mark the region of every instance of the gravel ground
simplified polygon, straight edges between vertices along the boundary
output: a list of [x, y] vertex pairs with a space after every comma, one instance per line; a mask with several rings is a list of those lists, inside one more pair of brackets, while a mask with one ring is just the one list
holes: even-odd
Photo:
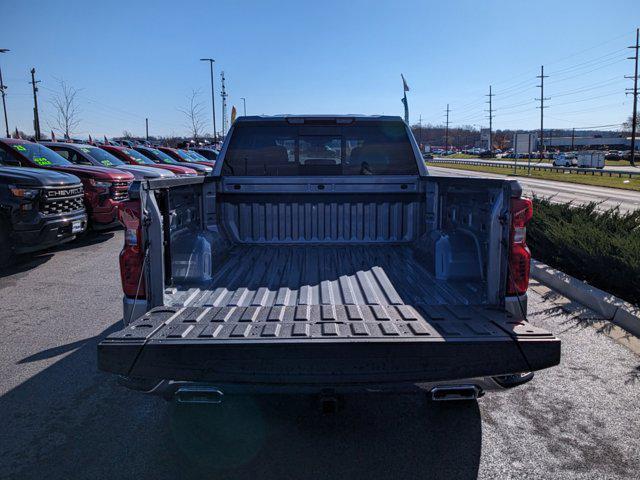
[[640, 357], [591, 325], [598, 318], [574, 304], [560, 308], [558, 295], [536, 287], [530, 296], [530, 321], [556, 333], [563, 341], [562, 365], [539, 373], [531, 383], [507, 393], [489, 395], [472, 404], [428, 404], [418, 396], [366, 396], [349, 398], [339, 414], [321, 415], [312, 399], [283, 397], [226, 401], [221, 407], [184, 408], [120, 388], [113, 377], [96, 371], [96, 343], [118, 327], [121, 312], [117, 257], [122, 241], [122, 232], [92, 236], [57, 250], [20, 260], [17, 266], [0, 275], [0, 325], [4, 333], [0, 343], [0, 410], [4, 424], [0, 434], [0, 478], [94, 479], [145, 478], [155, 479], [196, 478], [365, 478], [369, 480], [395, 478], [561, 478], [639, 478], [640, 462]]

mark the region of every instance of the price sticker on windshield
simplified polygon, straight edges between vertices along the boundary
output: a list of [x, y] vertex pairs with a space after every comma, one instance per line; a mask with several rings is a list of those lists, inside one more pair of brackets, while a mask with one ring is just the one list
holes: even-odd
[[36, 164], [40, 166], [45, 166], [50, 165], [53, 163], [51, 161], [44, 157], [34, 157], [33, 160]]
[[16, 145], [13, 147], [17, 150], [22, 152], [26, 151], [26, 148], [24, 146], [20, 145]]
[[108, 160], [102, 160], [101, 163], [105, 166], [111, 166], [114, 164]]

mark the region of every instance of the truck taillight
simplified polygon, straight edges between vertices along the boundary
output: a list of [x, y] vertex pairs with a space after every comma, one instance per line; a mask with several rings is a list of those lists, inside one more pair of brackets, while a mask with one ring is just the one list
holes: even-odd
[[123, 203], [118, 211], [119, 220], [125, 228], [124, 246], [120, 254], [120, 269], [123, 291], [126, 296], [136, 298], [142, 299], [146, 298], [145, 285], [143, 274], [144, 251], [142, 243], [142, 232], [140, 218], [140, 202], [137, 200]]
[[531, 200], [522, 198], [511, 198], [511, 209], [510, 245], [509, 260], [509, 266], [507, 290], [507, 295], [521, 295], [525, 293], [528, 287], [530, 272], [530, 263], [531, 255], [526, 243], [526, 226], [533, 216], [533, 206]]

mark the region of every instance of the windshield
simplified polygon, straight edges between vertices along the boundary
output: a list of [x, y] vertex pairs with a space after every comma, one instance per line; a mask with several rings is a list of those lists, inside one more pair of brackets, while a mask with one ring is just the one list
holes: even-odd
[[224, 172], [233, 175], [398, 175], [417, 174], [417, 165], [405, 127], [401, 122], [380, 122], [356, 122], [350, 125], [290, 125], [238, 124], [233, 134], [225, 159]]
[[153, 161], [134, 149], [127, 148], [122, 150], [130, 159], [139, 164], [146, 165], [154, 165], [155, 163]]
[[174, 150], [179, 157], [186, 162], [192, 162], [195, 160], [194, 159], [190, 157], [186, 151], [181, 149], [176, 149]]
[[79, 147], [82, 151], [90, 156], [94, 159], [98, 161], [101, 165], [109, 167], [112, 166], [118, 166], [127, 165], [123, 162], [110, 153], [100, 148], [94, 147]]
[[179, 163], [175, 161], [175, 160], [165, 153], [157, 149], [156, 149], [149, 148], [144, 150], [151, 152], [149, 153], [155, 156], [154, 160], [156, 160], [160, 163], [168, 164], [172, 164], [174, 165]]
[[22, 143], [12, 143], [11, 147], [32, 162], [39, 166], [71, 166], [73, 164], [52, 150], [40, 144], [28, 142]]
[[208, 159], [197, 152], [192, 150], [179, 150], [182, 152], [188, 156], [188, 157], [194, 161], [200, 162], [205, 161], [209, 162], [212, 161]]

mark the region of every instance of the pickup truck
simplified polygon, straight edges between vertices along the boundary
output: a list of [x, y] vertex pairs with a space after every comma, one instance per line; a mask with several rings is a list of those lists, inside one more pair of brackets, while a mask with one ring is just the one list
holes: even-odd
[[74, 165], [50, 149], [40, 144], [20, 139], [0, 139], [0, 149], [4, 152], [5, 158], [4, 163], [8, 165], [39, 168], [73, 174], [81, 179], [84, 195], [84, 203], [90, 226], [96, 230], [108, 228], [118, 225], [117, 209], [120, 203], [128, 200], [130, 187], [134, 177], [129, 172], [103, 167]]
[[0, 149], [0, 267], [8, 265], [16, 254], [38, 251], [73, 240], [77, 235], [85, 231], [87, 226], [87, 218], [83, 203], [83, 189], [79, 178], [69, 174], [32, 168], [5, 166], [6, 153]]
[[177, 176], [196, 176], [197, 172], [193, 169], [183, 166], [178, 165], [158, 164], [133, 148], [121, 146], [101, 145], [100, 148], [111, 154], [127, 164], [132, 165], [144, 166], [149, 168], [153, 168], [170, 172]]
[[53, 150], [67, 160], [76, 165], [91, 165], [112, 168], [128, 172], [133, 175], [135, 181], [139, 182], [143, 179], [154, 178], [161, 178], [174, 177], [175, 175], [171, 172], [141, 165], [129, 165], [105, 150], [94, 145], [60, 142], [39, 142]]
[[532, 201], [522, 198], [519, 184], [512, 180], [430, 176], [411, 132], [399, 116], [278, 116], [238, 118], [230, 129], [211, 176], [143, 181], [137, 202], [130, 201], [121, 212], [126, 240], [119, 259], [124, 295], [124, 328], [107, 336], [98, 346], [98, 368], [119, 375], [126, 386], [186, 402], [219, 402], [224, 394], [291, 392], [337, 395], [351, 392], [426, 391], [433, 400], [474, 399], [488, 391], [514, 387], [531, 379], [534, 371], [559, 364], [560, 340], [525, 320], [530, 257], [526, 242], [526, 225], [532, 215]]
[[[170, 155], [156, 148], [141, 146], [136, 146], [134, 149], [158, 164], [163, 165], [179, 166], [181, 163], [172, 158]], [[211, 167], [195, 163], [191, 163], [187, 165], [181, 164], [196, 171], [198, 175], [210, 175], [213, 169]]]

